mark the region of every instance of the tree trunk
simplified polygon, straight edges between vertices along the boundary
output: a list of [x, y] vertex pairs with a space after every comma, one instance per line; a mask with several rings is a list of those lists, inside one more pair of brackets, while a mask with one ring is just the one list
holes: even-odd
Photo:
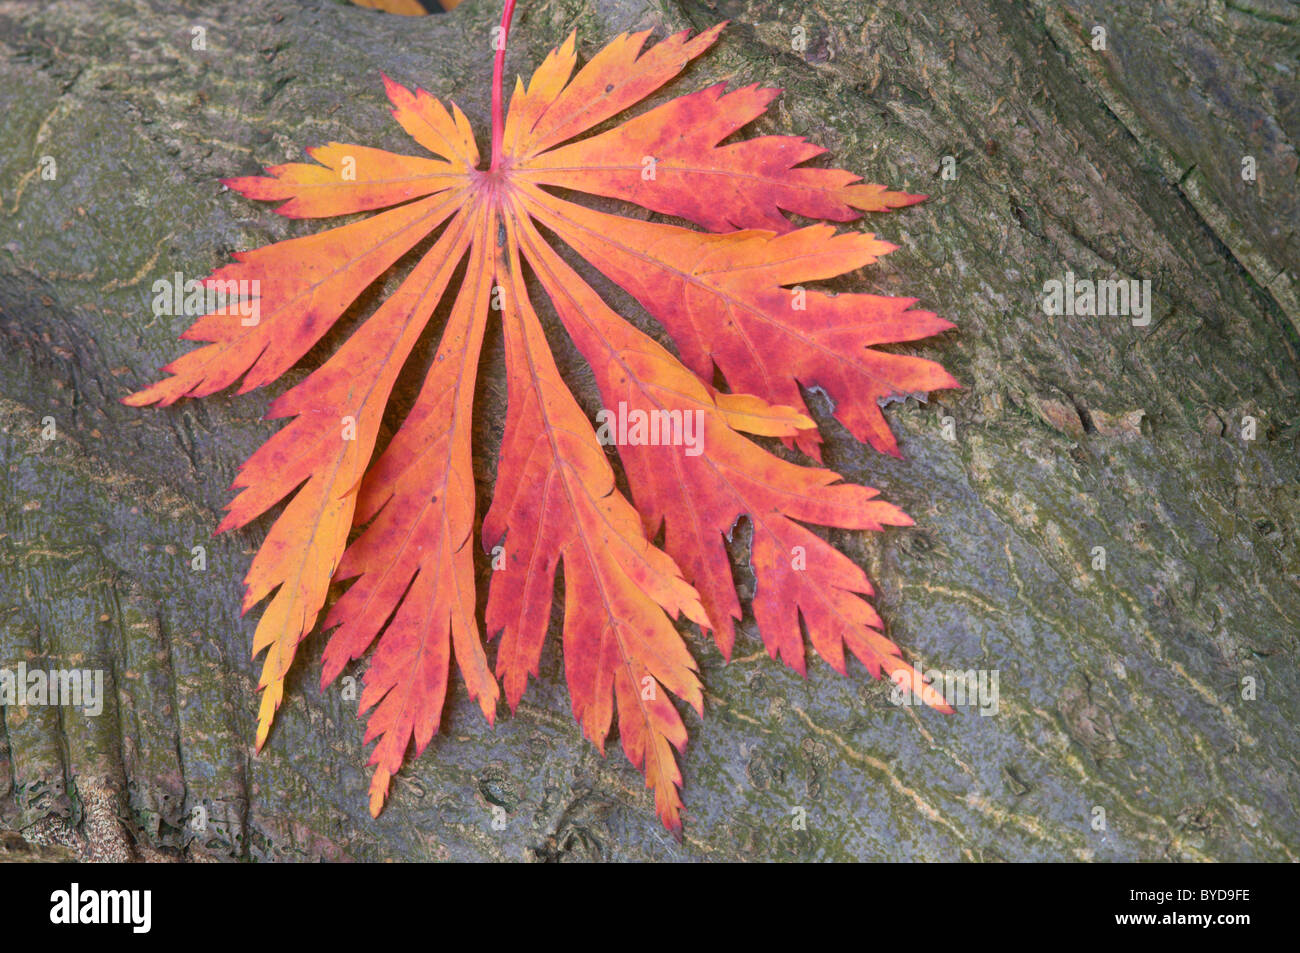
[[[831, 149], [835, 164], [930, 200], [864, 223], [901, 250], [835, 287], [906, 295], [957, 323], [958, 331], [907, 349], [942, 361], [966, 389], [888, 409], [906, 459], [889, 459], [858, 444], [811, 398], [827, 429], [827, 464], [900, 504], [916, 527], [835, 538], [873, 576], [890, 635], [927, 669], [997, 671], [999, 703], [946, 716], [891, 703], [889, 685], [813, 662], [806, 681], [768, 658], [747, 615], [732, 663], [692, 632], [708, 700], [682, 760], [688, 813], [682, 843], [664, 834], [640, 779], [613, 742], [603, 759], [573, 723], [555, 633], [523, 706], [490, 729], [457, 684], [439, 737], [399, 775], [387, 810], [369, 818], [363, 728], [343, 687], [318, 688], [321, 637], [305, 642], [267, 749], [252, 755], [258, 668], [249, 657], [254, 616], [239, 618], [241, 579], [268, 524], [211, 538], [238, 464], [279, 425], [259, 418], [285, 386], [138, 411], [117, 402], [179, 353], [184, 319], [152, 315], [154, 280], [203, 276], [241, 250], [322, 227], [283, 219], [217, 184], [332, 140], [417, 152], [388, 114], [379, 72], [461, 105], [486, 149], [495, 0], [468, 0], [450, 15], [407, 19], [335, 2], [0, 2], [0, 666], [103, 669], [107, 699], [99, 718], [55, 706], [5, 707], [0, 728], [0, 826], [14, 842], [106, 858], [1296, 860], [1300, 852], [1296, 647], [1300, 616], [1297, 216], [1297, 6], [1280, 0], [1191, 2], [836, 0], [794, 5], [768, 0], [523, 0], [512, 35], [507, 72], [527, 74], [574, 28], [586, 56], [626, 28], [666, 32], [731, 19], [722, 41], [660, 99], [722, 81], [782, 86], [786, 92], [752, 133], [801, 133]], [[1044, 313], [1044, 282], [1075, 277], [1151, 280], [1151, 321]], [[482, 510], [505, 413], [500, 333], [487, 341], [478, 410]], [[398, 389], [405, 408], [419, 383], [417, 366]]]

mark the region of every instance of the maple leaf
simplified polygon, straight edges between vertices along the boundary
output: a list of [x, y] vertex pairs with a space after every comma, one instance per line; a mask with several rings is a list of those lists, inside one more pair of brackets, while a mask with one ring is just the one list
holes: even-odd
[[[912, 523], [900, 510], [828, 469], [789, 462], [760, 447], [752, 437], [778, 437], [820, 460], [818, 432], [799, 386], [825, 390], [846, 428], [879, 451], [899, 453], [879, 406], [884, 398], [958, 386], [935, 362], [873, 348], [923, 338], [952, 327], [909, 299], [805, 290], [802, 285], [848, 274], [895, 249], [872, 235], [793, 225], [786, 213], [840, 222], [923, 199], [861, 182], [849, 172], [804, 165], [823, 151], [798, 137], [770, 136], [722, 144], [765, 111], [778, 90], [716, 86], [676, 98], [597, 135], [581, 136], [654, 93], [715, 42], [723, 25], [644, 48], [649, 33], [622, 34], [578, 69], [574, 35], [550, 54], [502, 111], [501, 72], [514, 1], [507, 0], [494, 71], [491, 160], [485, 170], [464, 113], [384, 78], [396, 121], [432, 158], [336, 143], [308, 151], [316, 163], [287, 163], [225, 184], [291, 218], [331, 217], [384, 209], [370, 218], [246, 253], [205, 280], [210, 288], [252, 288], [256, 319], [230, 302], [200, 318], [182, 337], [207, 343], [166, 366], [164, 379], [124, 400], [135, 407], [210, 395], [242, 379], [241, 393], [276, 380], [314, 346], [362, 293], [426, 237], [438, 236], [401, 284], [328, 360], [271, 404], [267, 418], [293, 418], [241, 467], [220, 531], [244, 526], [287, 498], [247, 572], [244, 611], [270, 596], [254, 633], [253, 655], [264, 653], [256, 747], [265, 744], [299, 643], [317, 626], [331, 583], [352, 581], [326, 614], [322, 687], [374, 647], [359, 706], [374, 747], [370, 807], [378, 815], [410, 747], [421, 753], [439, 728], [453, 655], [469, 694], [492, 722], [501, 690], [513, 711], [538, 668], [559, 571], [564, 581], [563, 657], [574, 713], [587, 737], [602, 749], [616, 715], [625, 753], [643, 772], [665, 826], [680, 829], [682, 777], [676, 760], [688, 737], [673, 696], [703, 713], [698, 670], [674, 621], [683, 616], [709, 632], [729, 659], [741, 610], [725, 544], [742, 516], [752, 521], [753, 613], [767, 650], [804, 673], [804, 628], [816, 653], [843, 674], [848, 650], [877, 678], [886, 673], [935, 708], [951, 710], [884, 635], [864, 571], [804, 524], [873, 531]], [[474, 384], [486, 323], [497, 312], [504, 328], [509, 404], [494, 496], [482, 524], [482, 546], [502, 556], [489, 588], [485, 629], [499, 639], [493, 675], [478, 627], [472, 539], [476, 508], [471, 442]], [[527, 286], [530, 272], [591, 367], [605, 406], [625, 415], [614, 437], [608, 419], [595, 429], [559, 375]], [[464, 271], [434, 358], [415, 403], [378, 459], [372, 462], [382, 418], [397, 377], [461, 265]], [[681, 359], [618, 316], [554, 249], [543, 228], [633, 295], [673, 338]], [[707, 231], [607, 215], [557, 197], [555, 187], [618, 199], [694, 223]], [[616, 442], [633, 500], [621, 494], [603, 445]], [[627, 416], [663, 428], [664, 440], [623, 435]]]

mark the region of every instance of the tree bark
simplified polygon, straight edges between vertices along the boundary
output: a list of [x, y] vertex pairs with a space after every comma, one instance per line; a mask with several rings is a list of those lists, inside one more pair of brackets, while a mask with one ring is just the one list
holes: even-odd
[[[750, 133], [800, 133], [830, 148], [834, 164], [931, 200], [860, 224], [902, 248], [835, 287], [910, 296], [958, 324], [958, 331], [906, 350], [942, 361], [966, 388], [888, 409], [906, 459], [888, 459], [853, 441], [815, 395], [830, 467], [880, 490], [915, 519], [915, 528], [834, 537], [873, 576], [890, 636], [926, 668], [999, 672], [997, 714], [966, 707], [952, 717], [890, 704], [889, 685], [813, 662], [806, 681], [768, 658], [747, 615], [730, 665], [696, 632], [689, 636], [708, 694], [682, 760], [688, 815], [680, 844], [661, 830], [641, 780], [612, 741], [603, 760], [572, 720], [555, 633], [520, 712], [489, 728], [457, 685], [439, 737], [401, 773], [383, 815], [367, 816], [364, 728], [339, 686], [318, 690], [320, 636], [305, 643], [267, 749], [252, 756], [257, 666], [249, 659], [254, 616], [239, 618], [241, 579], [268, 523], [211, 539], [237, 466], [279, 425], [259, 418], [284, 385], [141, 411], [117, 403], [179, 353], [184, 319], [152, 315], [153, 281], [204, 276], [237, 251], [318, 229], [226, 192], [216, 180], [300, 157], [304, 147], [335, 140], [416, 152], [387, 112], [379, 72], [461, 105], [486, 149], [495, 0], [469, 0], [449, 15], [404, 19], [338, 2], [0, 2], [0, 666], [103, 668], [108, 700], [100, 718], [57, 707], [5, 707], [0, 720], [0, 827], [60, 856], [155, 859], [643, 859], [1296, 860], [1300, 852], [1297, 649], [1300, 615], [1297, 215], [1297, 11], [1283, 0], [1191, 2], [834, 0], [793, 5], [761, 0], [524, 0], [517, 15], [506, 72], [527, 74], [574, 28], [586, 56], [626, 28], [667, 32], [732, 19], [722, 41], [659, 99], [721, 81], [782, 86], [786, 93]], [[1066, 277], [1150, 279], [1152, 320], [1044, 314], [1043, 284]], [[480, 511], [489, 492], [505, 408], [500, 334], [487, 341], [479, 397]], [[560, 365], [588, 405], [595, 396], [558, 340]], [[419, 386], [416, 366], [398, 388], [399, 411]]]

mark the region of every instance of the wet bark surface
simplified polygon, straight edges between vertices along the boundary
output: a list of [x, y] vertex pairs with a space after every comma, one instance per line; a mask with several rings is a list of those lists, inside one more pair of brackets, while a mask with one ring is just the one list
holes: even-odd
[[[239, 618], [241, 579], [268, 523], [211, 539], [238, 465], [277, 427], [260, 414], [303, 370], [268, 389], [141, 411], [117, 403], [175, 355], [186, 318], [153, 315], [151, 285], [162, 276], [202, 277], [237, 251], [316, 229], [224, 191], [217, 178], [254, 172], [331, 139], [415, 152], [387, 111], [379, 71], [459, 103], [486, 144], [494, 1], [469, 0], [450, 15], [410, 20], [331, 2], [0, 2], [0, 667], [102, 668], [108, 698], [99, 718], [55, 706], [5, 707], [0, 727], [0, 856], [168, 859], [639, 859], [1296, 860], [1300, 850], [1296, 646], [1300, 623], [1300, 350], [1297, 266], [1298, 8], [1282, 0], [1114, 5], [1091, 0], [775, 4], [769, 0], [542, 0], [520, 4], [507, 71], [526, 74], [573, 28], [588, 56], [619, 31], [734, 25], [664, 96], [720, 81], [783, 86], [787, 92], [752, 132], [806, 134], [866, 179], [932, 195], [926, 204], [860, 224], [902, 248], [836, 288], [913, 296], [959, 329], [907, 351], [941, 360], [966, 388], [888, 409], [906, 459], [891, 460], [855, 443], [814, 394], [829, 465], [905, 508], [916, 527], [834, 538], [874, 579], [890, 636], [926, 669], [998, 671], [997, 713], [967, 706], [951, 717], [891, 704], [887, 685], [813, 661], [806, 681], [767, 658], [748, 616], [730, 665], [697, 632], [688, 634], [708, 695], [682, 762], [689, 815], [681, 843], [661, 830], [641, 780], [612, 741], [603, 759], [572, 722], [555, 633], [523, 706], [490, 729], [457, 686], [438, 739], [400, 775], [385, 813], [367, 816], [364, 729], [342, 688], [318, 689], [320, 636], [305, 643], [268, 748], [252, 756], [257, 666], [249, 656], [254, 617]], [[1045, 315], [1042, 285], [1067, 274], [1151, 280], [1152, 319]], [[500, 334], [489, 331], [478, 397], [480, 497], [488, 494], [505, 410]], [[591, 379], [557, 335], [558, 360], [585, 406], [594, 406]], [[374, 289], [305, 362], [313, 367], [381, 297]], [[413, 365], [398, 388], [395, 421], [414, 395], [421, 369]], [[583, 273], [638, 322], [637, 307], [586, 268]], [[192, 570], [193, 546], [205, 546], [206, 570]], [[415, 363], [430, 359], [438, 318]]]

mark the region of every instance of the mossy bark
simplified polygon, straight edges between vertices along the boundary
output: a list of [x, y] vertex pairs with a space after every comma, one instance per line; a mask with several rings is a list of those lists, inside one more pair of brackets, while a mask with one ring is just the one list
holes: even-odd
[[[827, 464], [880, 490], [917, 520], [910, 529], [835, 538], [874, 578], [890, 635], [928, 668], [999, 671], [997, 715], [966, 708], [951, 718], [890, 704], [888, 686], [814, 662], [805, 681], [767, 658], [748, 617], [731, 664], [693, 633], [708, 700], [682, 761], [689, 813], [682, 843], [663, 833], [639, 777], [613, 744], [603, 760], [572, 721], [555, 638], [521, 711], [490, 729], [461, 691], [453, 691], [441, 736], [403, 772], [381, 818], [368, 818], [362, 725], [340, 687], [318, 690], [320, 637], [307, 642], [268, 748], [252, 756], [257, 666], [249, 658], [252, 620], [239, 618], [240, 580], [267, 524], [211, 539], [237, 465], [278, 426], [260, 419], [269, 394], [229, 395], [141, 412], [117, 403], [175, 355], [185, 319], [153, 316], [151, 284], [162, 276], [200, 277], [240, 250], [316, 229], [226, 192], [216, 180], [300, 156], [302, 147], [334, 140], [413, 150], [386, 110], [378, 72], [458, 102], [486, 141], [494, 0], [469, 0], [450, 15], [407, 20], [334, 1], [0, 3], [0, 663], [104, 669], [109, 699], [98, 719], [56, 707], [4, 708], [0, 722], [0, 827], [86, 857], [300, 859], [1296, 859], [1300, 852], [1297, 643], [1300, 626], [1300, 381], [1297, 264], [1297, 8], [1281, 0], [1114, 5], [1095, 0], [779, 4], [770, 0], [542, 0], [520, 4], [507, 71], [527, 74], [572, 28], [587, 55], [625, 28], [667, 31], [733, 20], [721, 43], [672, 89], [759, 81], [787, 91], [753, 131], [801, 133], [831, 148], [835, 164], [932, 199], [862, 224], [902, 247], [878, 266], [834, 286], [917, 297], [960, 329], [909, 350], [943, 361], [966, 389], [889, 408], [906, 459], [887, 459], [854, 442], [813, 398], [828, 433]], [[1045, 316], [1041, 286], [1066, 274], [1152, 280], [1153, 319]], [[505, 408], [499, 333], [484, 350], [477, 453], [486, 498]], [[590, 403], [590, 379], [558, 339], [560, 365]], [[399, 412], [419, 384], [415, 366], [399, 388]], [[206, 571], [192, 570], [193, 546], [206, 547]]]

